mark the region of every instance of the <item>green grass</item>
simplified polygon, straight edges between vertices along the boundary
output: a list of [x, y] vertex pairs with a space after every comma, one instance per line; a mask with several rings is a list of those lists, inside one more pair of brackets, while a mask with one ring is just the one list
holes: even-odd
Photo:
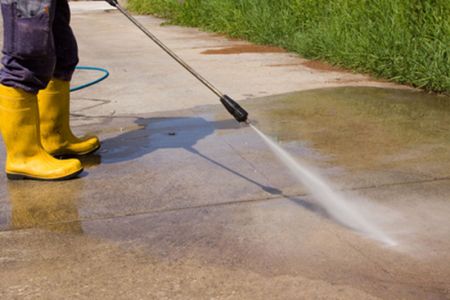
[[130, 0], [129, 9], [139, 13], [153, 14], [167, 18], [176, 24], [199, 27], [205, 30], [224, 33], [233, 37], [243, 38], [256, 43], [277, 45], [300, 54], [307, 58], [324, 60], [333, 64], [368, 73], [397, 82], [408, 84], [431, 91], [440, 92], [450, 92], [450, 0], [444, 0], [275, 0]]

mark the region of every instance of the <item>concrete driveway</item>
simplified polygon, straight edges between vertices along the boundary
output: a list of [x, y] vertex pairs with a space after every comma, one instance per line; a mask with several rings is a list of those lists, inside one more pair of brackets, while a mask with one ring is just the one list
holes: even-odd
[[[329, 67], [271, 47], [261, 47], [188, 28], [161, 25], [162, 19], [138, 16], [139, 20], [218, 87], [237, 99], [248, 109], [252, 122], [295, 157], [315, 170], [336, 190], [340, 190], [358, 213], [396, 243], [389, 246], [340, 220], [292, 176], [251, 127], [238, 125], [224, 110], [213, 95], [150, 42], [120, 14], [98, 2], [73, 2], [73, 26], [79, 40], [82, 64], [107, 68], [112, 74], [108, 80], [91, 88], [73, 94], [72, 123], [77, 133], [96, 133], [102, 138], [103, 146], [99, 153], [83, 159], [86, 170], [78, 180], [54, 183], [32, 182], [8, 182], [4, 173], [0, 177], [0, 299], [403, 299], [450, 299], [450, 97], [432, 95]], [[94, 78], [99, 74], [81, 71], [74, 78], [75, 85]], [[0, 145], [0, 168], [4, 168], [4, 147]]]

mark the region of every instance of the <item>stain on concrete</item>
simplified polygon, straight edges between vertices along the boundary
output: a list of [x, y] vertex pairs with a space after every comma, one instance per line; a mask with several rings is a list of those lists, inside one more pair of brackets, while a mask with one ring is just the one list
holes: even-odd
[[249, 44], [246, 44], [244, 45], [237, 45], [229, 47], [217, 49], [211, 49], [201, 52], [202, 54], [209, 55], [239, 54], [252, 53], [283, 53], [287, 51], [283, 49], [278, 47], [268, 46]]
[[318, 70], [318, 71], [331, 72], [351, 73], [352, 71], [349, 70], [341, 67], [331, 65], [331, 64], [322, 61], [316, 60], [308, 60], [303, 62], [300, 64], [311, 69]]

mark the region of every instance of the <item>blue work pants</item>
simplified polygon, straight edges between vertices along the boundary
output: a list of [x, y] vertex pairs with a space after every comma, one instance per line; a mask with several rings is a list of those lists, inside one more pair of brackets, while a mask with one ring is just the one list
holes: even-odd
[[67, 0], [0, 0], [3, 18], [4, 39], [3, 44], [3, 56], [2, 61], [3, 67], [0, 71], [0, 83], [7, 86], [19, 88], [29, 92], [36, 93], [41, 89], [45, 88], [52, 77], [66, 81], [70, 80], [78, 61], [78, 50], [76, 40], [70, 26], [70, 10]]

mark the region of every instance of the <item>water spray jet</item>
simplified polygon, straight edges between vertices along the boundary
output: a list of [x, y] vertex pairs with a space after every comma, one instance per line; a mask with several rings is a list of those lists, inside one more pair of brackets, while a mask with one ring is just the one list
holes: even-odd
[[346, 226], [364, 234], [375, 240], [377, 240], [390, 247], [396, 246], [397, 242], [387, 235], [379, 228], [364, 218], [361, 212], [347, 200], [345, 196], [333, 190], [327, 182], [318, 175], [294, 159], [291, 155], [254, 126], [251, 123], [250, 125], [266, 143], [277, 157], [283, 162], [286, 167], [290, 170], [292, 175], [305, 186], [318, 202], [328, 213], [331, 216], [340, 223]]

